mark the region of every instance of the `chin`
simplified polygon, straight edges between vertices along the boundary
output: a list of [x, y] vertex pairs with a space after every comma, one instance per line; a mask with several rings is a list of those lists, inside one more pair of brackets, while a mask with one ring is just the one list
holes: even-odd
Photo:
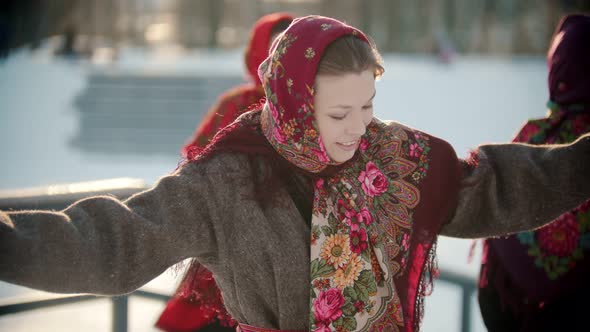
[[344, 163], [350, 160], [354, 155], [355, 154], [348, 156], [341, 156], [338, 158], [331, 158], [335, 163], [340, 164]]

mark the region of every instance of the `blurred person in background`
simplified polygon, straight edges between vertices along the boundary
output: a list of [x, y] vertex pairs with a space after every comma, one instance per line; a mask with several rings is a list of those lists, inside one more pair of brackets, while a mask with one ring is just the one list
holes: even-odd
[[[552, 331], [577, 330], [586, 325], [588, 307], [590, 271], [590, 200], [557, 218], [554, 222], [537, 230], [516, 234], [506, 238], [494, 238], [485, 241], [479, 284], [479, 303], [484, 322], [490, 331]], [[529, 120], [512, 141], [533, 144], [560, 144], [572, 142], [582, 135], [590, 131], [590, 16], [580, 15], [570, 15], [563, 18], [558, 25], [548, 52], [547, 60], [549, 71], [548, 82], [550, 99], [548, 103], [549, 113], [545, 118]], [[566, 166], [561, 172], [568, 172]], [[590, 183], [583, 184], [590, 187]]]
[[[258, 67], [267, 58], [272, 41], [291, 23], [293, 16], [287, 13], [273, 13], [261, 17], [255, 24], [252, 30], [244, 58], [246, 67], [250, 82], [237, 86], [221, 95], [215, 105], [211, 107], [192, 137], [181, 151], [183, 156], [190, 159], [208, 144], [215, 134], [221, 129], [231, 123], [250, 106], [259, 102], [265, 95], [258, 73]], [[234, 331], [237, 324], [226, 311], [220, 292], [211, 272], [195, 261], [192, 268], [199, 271], [189, 278], [183, 279], [173, 297], [168, 303], [155, 325], [159, 328], [166, 331]]]
[[292, 14], [284, 13], [272, 13], [262, 17], [257, 21], [252, 29], [244, 57], [249, 82], [235, 87], [222, 94], [217, 101], [208, 111], [192, 136], [182, 149], [181, 153], [185, 157], [196, 153], [207, 145], [218, 131], [231, 123], [251, 105], [257, 103], [266, 96], [257, 72], [259, 66], [268, 55], [268, 51], [274, 38], [289, 26], [293, 18]]
[[0, 211], [0, 280], [52, 292], [115, 295], [134, 291], [180, 261], [193, 257], [200, 263], [189, 268], [185, 281], [194, 277], [201, 264], [213, 272], [227, 308], [241, 332], [304, 331], [419, 331], [424, 301], [436, 273], [435, 246], [438, 235], [465, 238], [479, 238], [503, 235], [538, 228], [589, 198], [590, 134], [570, 144], [547, 147], [513, 143], [480, 145], [469, 160], [458, 159], [452, 146], [444, 140], [393, 121], [382, 121], [372, 115], [377, 79], [385, 72], [378, 50], [362, 31], [337, 20], [316, 15], [296, 18], [275, 43], [258, 71], [267, 99], [221, 130], [201, 152], [150, 188], [123, 201], [105, 195], [85, 198], [60, 211]]

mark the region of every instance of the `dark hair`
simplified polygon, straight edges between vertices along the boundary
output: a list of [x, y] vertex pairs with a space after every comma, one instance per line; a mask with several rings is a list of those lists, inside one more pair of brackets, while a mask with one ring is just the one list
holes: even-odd
[[385, 72], [381, 56], [373, 42], [368, 43], [352, 35], [347, 35], [337, 39], [326, 48], [321, 59], [316, 74], [339, 75], [352, 72], [359, 73], [368, 69], [372, 69], [376, 78], [381, 76]]
[[270, 32], [271, 37], [272, 36], [274, 35], [282, 32], [291, 24], [292, 20], [290, 19], [282, 19], [274, 24]]

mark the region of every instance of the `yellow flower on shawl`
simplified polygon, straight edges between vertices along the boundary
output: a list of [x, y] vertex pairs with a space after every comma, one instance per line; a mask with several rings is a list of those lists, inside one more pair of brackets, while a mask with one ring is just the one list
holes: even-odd
[[351, 254], [349, 243], [349, 236], [346, 234], [335, 234], [328, 236], [323, 244], [320, 255], [322, 259], [326, 260], [329, 264], [336, 268], [342, 267], [349, 259]]
[[357, 280], [363, 267], [363, 263], [360, 256], [352, 252], [350, 259], [346, 265], [336, 271], [334, 277], [334, 282], [337, 288], [342, 289], [346, 287], [353, 286], [355, 281]]

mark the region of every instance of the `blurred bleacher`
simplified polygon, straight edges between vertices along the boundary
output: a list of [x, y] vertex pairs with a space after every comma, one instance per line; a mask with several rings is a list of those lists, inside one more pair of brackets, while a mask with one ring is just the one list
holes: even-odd
[[86, 87], [76, 98], [75, 106], [78, 113], [79, 125], [77, 134], [71, 138], [71, 143], [74, 147], [90, 152], [136, 154], [156, 154], [177, 155], [181, 145], [188, 137], [187, 133], [192, 133], [204, 114], [223, 91], [243, 82], [241, 77], [228, 75], [216, 76], [161, 74], [151, 74], [131, 72], [121, 72], [97, 71], [89, 75]]

